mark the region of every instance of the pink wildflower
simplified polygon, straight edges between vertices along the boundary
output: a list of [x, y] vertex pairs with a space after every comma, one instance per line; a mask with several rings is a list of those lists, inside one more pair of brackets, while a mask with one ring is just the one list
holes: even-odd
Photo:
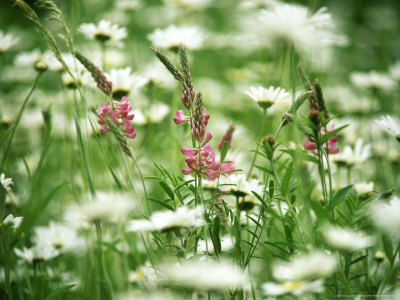
[[121, 101], [115, 104], [111, 103], [111, 107], [105, 103], [101, 103], [100, 109], [96, 111], [99, 118], [98, 123], [103, 127], [99, 130], [103, 134], [107, 133], [110, 130], [105, 120], [108, 118], [120, 128], [126, 137], [131, 138], [136, 138], [136, 132], [134, 132], [134, 128], [132, 125], [131, 121], [134, 117], [134, 114], [130, 114], [131, 108], [130, 102], [128, 102], [126, 97], [122, 97]]
[[193, 100], [194, 98], [195, 100], [195, 93], [193, 90], [193, 86], [191, 85], [191, 81], [189, 81], [189, 85], [190, 84], [188, 87], [190, 95], [190, 97], [188, 94], [183, 84], [181, 86], [182, 92], [181, 101], [185, 107], [185, 108], [189, 110], [191, 107]]
[[235, 128], [235, 125], [232, 121], [231, 123], [228, 130], [227, 131], [221, 139], [218, 145], [218, 149], [221, 150], [222, 147], [224, 142], [227, 141], [228, 143], [228, 150], [231, 147], [232, 137], [233, 132]]
[[201, 149], [200, 156], [198, 150], [189, 148], [185, 142], [185, 148], [182, 148], [181, 151], [186, 157], [185, 161], [186, 163], [186, 168], [182, 169], [182, 173], [186, 175], [190, 173], [195, 172], [196, 174], [204, 176], [207, 180], [215, 180], [218, 176], [218, 172], [220, 168], [220, 164], [215, 161], [215, 154], [209, 145], [204, 145]]
[[185, 116], [182, 110], [178, 110], [176, 113], [176, 117], [172, 119], [174, 120], [172, 121], [174, 121], [176, 125], [177, 124], [183, 123], [189, 121], [189, 117]]
[[206, 127], [208, 123], [209, 117], [211, 116], [206, 114], [206, 108], [202, 109], [199, 114], [199, 110], [195, 110], [193, 118], [193, 124], [191, 132], [193, 136], [196, 140], [197, 141], [203, 145], [204, 145], [210, 141], [212, 137], [212, 135], [210, 132], [206, 132]]
[[[328, 147], [328, 153], [331, 154], [336, 154], [339, 152], [339, 148], [336, 147], [336, 142], [338, 141], [338, 137], [334, 136], [330, 138], [327, 143]], [[316, 154], [315, 148], [316, 150], [316, 144], [306, 137], [305, 141], [303, 145], [304, 149], [305, 149], [312, 153], [312, 154]], [[332, 124], [331, 129], [327, 129], [327, 133], [333, 132], [335, 125], [333, 125]], [[323, 136], [325, 133], [324, 129], [322, 127], [321, 129], [321, 135]]]

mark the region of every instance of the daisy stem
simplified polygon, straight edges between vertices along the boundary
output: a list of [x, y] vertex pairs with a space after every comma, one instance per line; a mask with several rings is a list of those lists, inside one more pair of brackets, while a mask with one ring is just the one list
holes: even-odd
[[101, 52], [102, 68], [104, 73], [106, 70], [106, 46], [104, 42], [100, 42]]
[[103, 255], [102, 251], [103, 245], [102, 235], [100, 223], [99, 221], [96, 221], [95, 224], [98, 243], [96, 250], [97, 250], [97, 255], [99, 271], [100, 281], [100, 293], [101, 299], [110, 299], [110, 297], [109, 292], [107, 288], [104, 270], [103, 259]]
[[0, 169], [3, 170], [6, 159], [10, 150], [13, 138], [16, 132], [17, 127], [22, 117], [22, 115], [26, 106], [26, 105], [30, 98], [33, 92], [36, 88], [43, 72], [37, 72], [37, 74], [33, 85], [31, 89], [25, 99], [19, 111], [15, 122], [12, 128], [4, 153], [0, 166]]
[[[267, 111], [264, 107], [263, 112], [263, 118], [262, 123], [260, 128], [259, 137], [260, 142], [261, 142], [262, 136], [264, 129], [266, 119], [267, 115]], [[256, 151], [255, 151], [253, 159], [247, 176], [247, 179], [249, 179], [251, 175], [253, 168], [255, 164], [258, 153], [259, 146], [257, 143]]]

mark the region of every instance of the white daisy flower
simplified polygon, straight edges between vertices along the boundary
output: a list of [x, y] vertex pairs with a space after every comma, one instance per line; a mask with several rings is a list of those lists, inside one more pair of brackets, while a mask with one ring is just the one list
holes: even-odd
[[400, 237], [400, 199], [395, 195], [389, 202], [381, 201], [377, 201], [373, 203], [370, 207], [371, 216], [376, 225], [381, 228], [388, 232], [393, 234], [393, 236]]
[[7, 192], [11, 192], [11, 187], [9, 186], [13, 185], [13, 179], [11, 178], [6, 178], [5, 174], [3, 173], [1, 173], [0, 177], [0, 181], [4, 188], [5, 188]]
[[358, 86], [358, 87], [367, 89], [368, 88], [374, 88], [384, 90], [389, 90], [395, 87], [395, 83], [388, 75], [379, 73], [374, 71], [371, 71], [367, 73], [355, 72], [350, 75], [350, 79], [354, 85]]
[[355, 189], [358, 195], [366, 194], [372, 192], [374, 189], [374, 183], [372, 182], [361, 182], [354, 185], [354, 189]]
[[336, 163], [340, 165], [341, 164], [349, 166], [360, 164], [369, 158], [371, 154], [371, 144], [368, 144], [364, 145], [362, 139], [358, 139], [355, 144], [354, 149], [350, 146], [346, 146], [341, 152], [335, 155], [332, 155], [332, 160]]
[[271, 86], [267, 89], [261, 86], [257, 88], [251, 86], [249, 91], [245, 91], [245, 93], [261, 106], [263, 109], [267, 109], [274, 105], [285, 103], [290, 103], [290, 97], [289, 93], [285, 91], [285, 89], [279, 87], [275, 88]]
[[263, 293], [269, 296], [277, 296], [290, 293], [296, 296], [299, 296], [308, 293], [323, 293], [323, 280], [316, 280], [314, 281], [286, 281], [282, 283], [267, 282], [262, 285]]
[[251, 21], [256, 39], [261, 45], [266, 44], [270, 46], [283, 43], [290, 44], [301, 50], [312, 50], [319, 48], [337, 44], [337, 36], [331, 30], [333, 23], [330, 15], [324, 7], [319, 10], [314, 14], [311, 14], [306, 7], [292, 4], [284, 4], [277, 2], [268, 9], [263, 9], [258, 15], [257, 22]]
[[23, 217], [14, 217], [13, 214], [9, 214], [4, 220], [3, 223], [4, 225], [8, 224], [14, 229], [18, 228], [20, 225], [23, 219]]
[[355, 232], [351, 230], [335, 226], [330, 226], [324, 229], [324, 233], [329, 243], [330, 244], [337, 249], [349, 251], [351, 252], [359, 250], [370, 247], [374, 245], [375, 240], [372, 236], [368, 236], [361, 232]]
[[45, 226], [36, 227], [35, 230], [34, 243], [40, 247], [53, 247], [57, 251], [61, 253], [63, 252], [80, 249], [83, 245], [83, 239], [78, 236], [75, 228], [58, 223], [50, 222], [49, 226], [45, 227]]
[[97, 192], [95, 197], [92, 201], [77, 205], [72, 205], [67, 211], [65, 218], [66, 222], [76, 227], [88, 228], [91, 223], [99, 222], [118, 223], [125, 219], [128, 214], [136, 207], [137, 203], [129, 194], [123, 193]]
[[28, 248], [25, 247], [21, 250], [17, 248], [14, 249], [15, 252], [17, 256], [18, 256], [24, 260], [31, 263], [35, 261], [43, 261], [49, 260], [59, 255], [59, 252], [52, 247], [35, 246], [31, 248]]
[[240, 1], [239, 8], [242, 9], [248, 9], [248, 10], [252, 9], [256, 9], [267, 8], [273, 5], [276, 5], [280, 3], [279, 1], [275, 0], [245, 0], [241, 2]]
[[400, 81], [400, 61], [397, 61], [394, 65], [390, 66], [389, 71], [392, 78], [393, 79], [397, 81]]
[[140, 6], [141, 5], [139, 0], [118, 0], [116, 3], [117, 10], [118, 9], [125, 11], [133, 11], [137, 10]]
[[400, 142], [400, 122], [396, 119], [395, 119], [388, 115], [384, 116], [382, 116], [382, 118], [374, 121], [384, 130], [390, 135], [394, 137]]
[[4, 53], [6, 51], [10, 48], [18, 44], [18, 43], [20, 39], [16, 37], [11, 34], [7, 34], [0, 30], [0, 54]]
[[[200, 240], [198, 244], [197, 251], [200, 253], [206, 252], [208, 248], [208, 252], [210, 253], [214, 253], [214, 246], [212, 240], [207, 240], [207, 245], [205, 240]], [[234, 240], [230, 235], [220, 236], [221, 246], [221, 251], [227, 251], [233, 248], [234, 244]]]
[[153, 46], [168, 49], [177, 49], [182, 43], [187, 49], [192, 50], [197, 49], [201, 47], [205, 38], [204, 33], [200, 28], [192, 26], [184, 26], [178, 27], [174, 25], [171, 25], [164, 29], [157, 29], [152, 33], [148, 35], [148, 39], [152, 42]]
[[98, 24], [89, 23], [81, 24], [77, 30], [83, 33], [88, 39], [96, 40], [111, 45], [122, 47], [122, 42], [120, 41], [127, 37], [127, 31], [125, 27], [120, 27], [116, 24], [112, 24], [109, 20], [100, 20]]
[[180, 7], [191, 9], [200, 9], [205, 7], [210, 4], [211, 1], [209, 0], [164, 0], [166, 3], [167, 4], [175, 6]]
[[41, 59], [42, 55], [39, 49], [34, 49], [34, 50], [27, 52], [22, 52], [17, 55], [15, 59], [15, 64], [18, 66], [33, 66]]
[[152, 231], [165, 231], [177, 228], [194, 227], [202, 226], [204, 222], [202, 215], [202, 208], [198, 207], [191, 209], [185, 206], [181, 206], [175, 211], [161, 211], [153, 213], [149, 220], [131, 220], [125, 229], [129, 232]]
[[167, 88], [172, 88], [176, 86], [176, 81], [166, 68], [157, 60], [155, 60], [150, 63], [142, 68], [141, 67], [140, 73], [151, 81], [157, 84], [159, 84]]
[[48, 69], [58, 71], [63, 69], [61, 64], [50, 50], [48, 50], [43, 53], [38, 49], [35, 49], [29, 52], [22, 52], [16, 56], [15, 61], [15, 65], [19, 66], [28, 67], [33, 67], [39, 71], [44, 71]]
[[[236, 206], [236, 196], [238, 199], [239, 209], [244, 210], [252, 210], [260, 202], [257, 198], [252, 192], [256, 193], [262, 197], [263, 193], [263, 186], [258, 179], [253, 179], [248, 181], [245, 174], [233, 174], [226, 177], [220, 177], [220, 182], [219, 189], [225, 192], [231, 193], [235, 199], [231, 199], [233, 203], [231, 204]], [[228, 199], [225, 196], [224, 200]]]
[[335, 257], [320, 251], [314, 251], [314, 252], [303, 254], [293, 258], [290, 262], [277, 265], [273, 269], [273, 274], [276, 279], [286, 281], [299, 281], [308, 279], [321, 278], [328, 276], [333, 273], [337, 265], [337, 261]]
[[133, 123], [141, 125], [143, 125], [151, 123], [153, 124], [161, 122], [169, 112], [170, 110], [169, 106], [165, 104], [161, 103], [153, 103], [147, 111], [146, 109], [140, 110], [133, 110], [134, 115], [135, 113], [135, 119], [134, 117]]
[[129, 95], [132, 91], [139, 88], [147, 83], [147, 79], [132, 72], [131, 67], [126, 68], [112, 69], [109, 74], [106, 74], [107, 79], [112, 82], [112, 94], [114, 98], [118, 100], [125, 96]]
[[210, 260], [205, 261], [189, 261], [173, 264], [167, 264], [160, 267], [160, 276], [162, 276], [162, 280], [173, 284], [177, 284], [199, 290], [218, 290], [243, 286], [242, 285], [245, 279], [245, 274], [239, 267], [227, 262], [218, 262]]

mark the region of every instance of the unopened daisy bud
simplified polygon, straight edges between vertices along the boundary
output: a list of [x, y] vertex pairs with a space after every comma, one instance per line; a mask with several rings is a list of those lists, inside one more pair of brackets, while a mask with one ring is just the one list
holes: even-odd
[[48, 65], [42, 60], [40, 60], [35, 63], [34, 67], [37, 72], [44, 72], [48, 69]]
[[262, 143], [264, 146], [266, 142], [267, 143], [272, 147], [275, 143], [275, 137], [272, 135], [268, 135], [266, 136], [262, 139]]
[[82, 64], [91, 74], [99, 89], [107, 95], [107, 96], [111, 94], [112, 88], [112, 82], [107, 80], [106, 76], [102, 73], [100, 69], [96, 66], [88, 59], [79, 52], [75, 52], [75, 56]]
[[377, 251], [374, 256], [374, 260], [379, 263], [383, 262], [385, 258], [385, 256], [383, 252], [381, 251]]
[[218, 145], [218, 148], [220, 151], [225, 141], [228, 142], [228, 150], [231, 147], [232, 135], [235, 128], [235, 124], [232, 122], [231, 121], [229, 128], [225, 134], [223, 136], [220, 141]]

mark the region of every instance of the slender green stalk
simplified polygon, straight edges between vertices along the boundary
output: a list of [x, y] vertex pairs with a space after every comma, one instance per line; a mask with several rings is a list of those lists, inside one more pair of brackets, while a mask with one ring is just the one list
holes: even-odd
[[19, 111], [8, 140], [0, 166], [0, 170], [3, 170], [6, 159], [10, 150], [11, 145], [18, 125], [22, 117], [25, 108], [27, 103], [29, 100], [33, 92], [36, 88], [43, 72], [37, 72], [37, 74], [33, 85], [25, 99]]
[[392, 261], [390, 261], [390, 265], [386, 272], [383, 280], [379, 287], [379, 289], [377, 293], [378, 296], [382, 295], [384, 288], [385, 287], [387, 282], [389, 279], [392, 272], [393, 266], [397, 256], [400, 250], [400, 240], [397, 245], [396, 249], [394, 253]]
[[99, 269], [100, 283], [99, 282], [100, 293], [101, 299], [104, 300], [110, 299], [110, 293], [108, 289], [106, 280], [105, 275], [103, 257], [103, 243], [101, 227], [100, 222], [95, 222], [95, 223], [97, 239], [98, 244], [96, 248], [98, 265]]
[[321, 185], [323, 196], [325, 202], [326, 204], [329, 199], [328, 198], [326, 183], [324, 166], [323, 161], [321, 145], [319, 143], [319, 131], [315, 131], [316, 146], [317, 150], [318, 162], [318, 168], [319, 174], [321, 181]]
[[[253, 159], [247, 176], [247, 179], [249, 179], [251, 175], [253, 168], [255, 164], [258, 153], [259, 147], [257, 143], [256, 151], [255, 151]], [[263, 112], [263, 118], [262, 123], [260, 129], [259, 135], [259, 140], [261, 141], [267, 115], [267, 111], [264, 107]]]
[[150, 210], [150, 206], [147, 191], [144, 180], [143, 175], [139, 166], [133, 155], [131, 157], [139, 174], [139, 176], [141, 180], [142, 185], [144, 194], [146, 200], [146, 204], [148, 212], [149, 216], [151, 212]]

